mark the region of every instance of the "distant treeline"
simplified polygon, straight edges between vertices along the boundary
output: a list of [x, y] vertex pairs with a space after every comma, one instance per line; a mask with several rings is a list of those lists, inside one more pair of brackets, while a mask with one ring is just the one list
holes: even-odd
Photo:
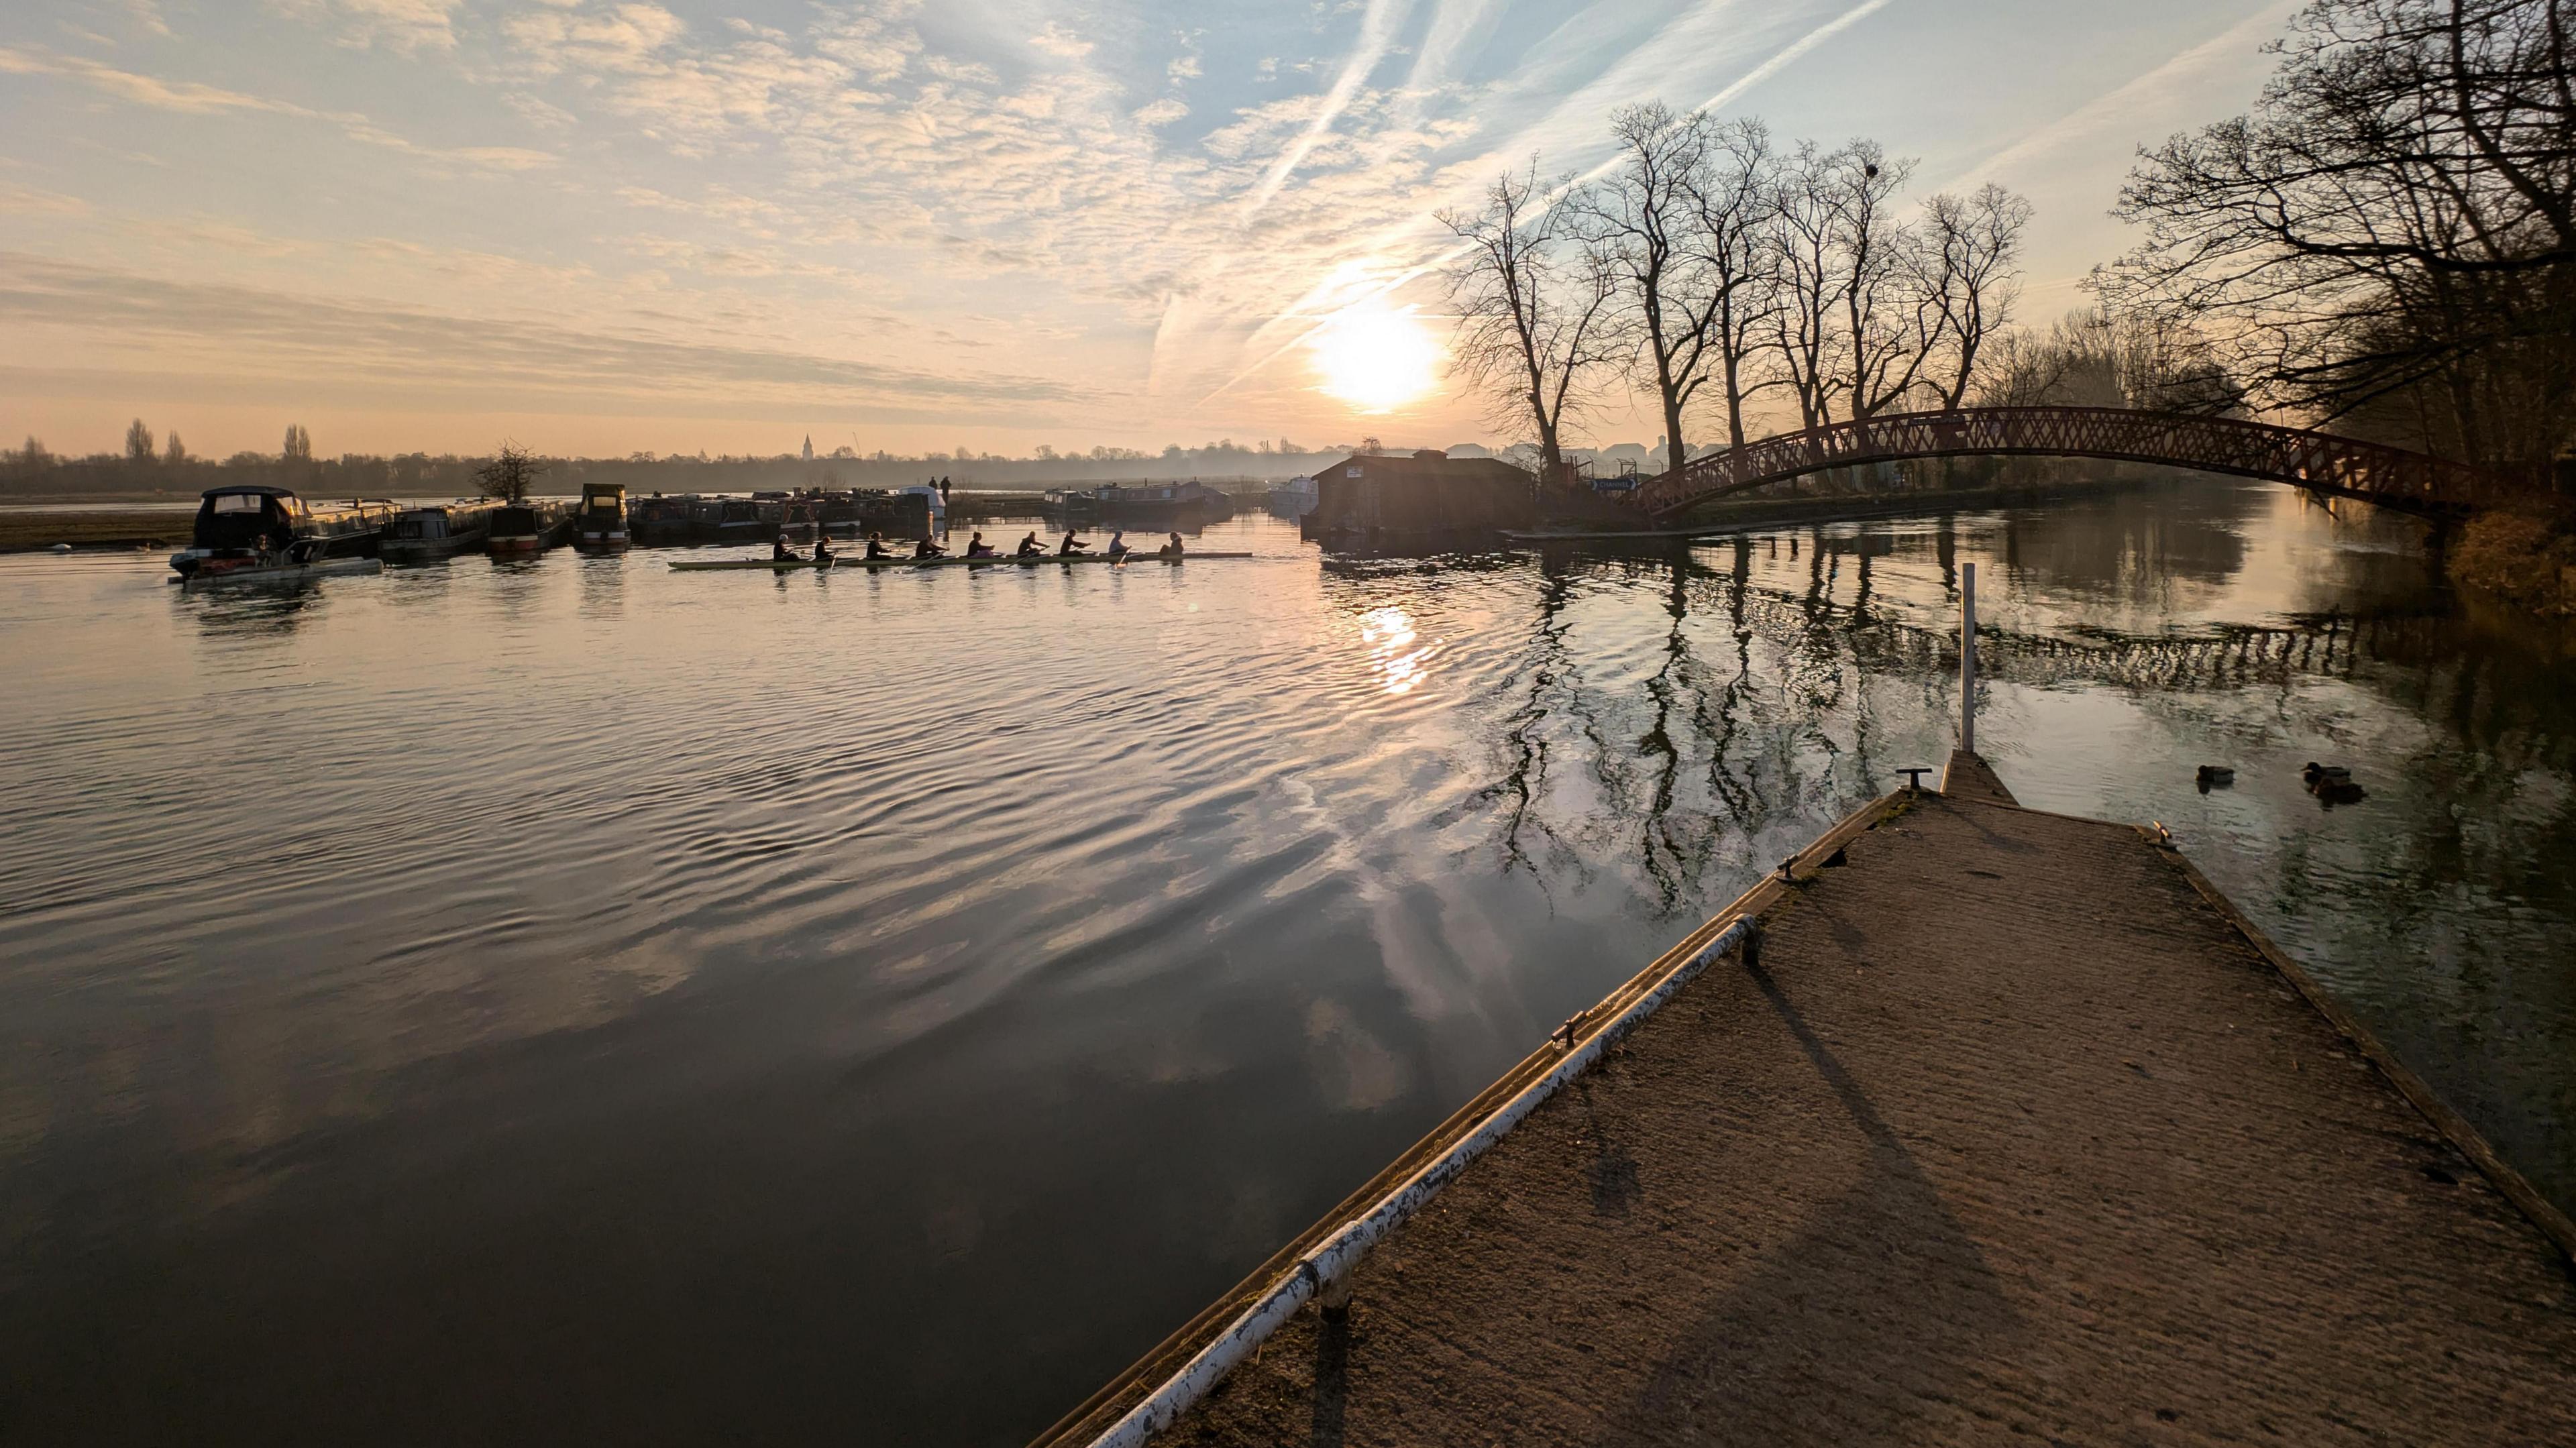
[[[1043, 446], [1030, 458], [938, 452], [916, 457], [858, 453], [846, 447], [807, 459], [797, 452], [770, 456], [633, 454], [623, 458], [543, 458], [536, 494], [573, 496], [586, 481], [618, 482], [631, 494], [744, 492], [805, 487], [894, 488], [946, 479], [959, 489], [1031, 490], [1106, 481], [1274, 482], [1314, 473], [1355, 452], [1407, 451], [1370, 438], [1313, 450], [1287, 440], [1249, 445], [1223, 440], [1192, 449], [1173, 445], [1156, 454], [1106, 447], [1064, 454]], [[420, 453], [315, 457], [305, 429], [292, 426], [279, 453], [238, 452], [220, 461], [189, 454], [175, 433], [158, 447], [149, 426], [138, 419], [129, 429], [127, 451], [74, 457], [54, 453], [32, 436], [15, 450], [0, 449], [0, 496], [191, 494], [225, 484], [266, 483], [316, 497], [424, 498], [477, 495], [489, 456]], [[1630, 442], [1599, 449], [1567, 449], [1567, 456], [1606, 474], [1649, 464], [1650, 448]], [[1454, 443], [1445, 450], [1455, 457], [1499, 457], [1535, 471], [1540, 449], [1532, 442], [1492, 451], [1477, 443]]]
[[[632, 494], [747, 491], [805, 487], [894, 488], [946, 478], [958, 489], [1036, 489], [1091, 482], [1122, 480], [1276, 481], [1314, 472], [1355, 451], [1381, 449], [1373, 438], [1314, 450], [1286, 440], [1249, 445], [1226, 440], [1191, 449], [1173, 445], [1156, 454], [1106, 447], [1061, 455], [1048, 447], [1027, 458], [941, 453], [901, 457], [882, 452], [864, 455], [846, 447], [808, 459], [796, 452], [769, 456], [635, 454], [622, 458], [547, 458], [535, 492], [568, 496], [590, 481], [618, 482]], [[426, 454], [314, 456], [303, 428], [290, 428], [280, 453], [241, 452], [219, 461], [190, 455], [175, 433], [159, 446], [145, 422], [133, 423], [125, 452], [73, 457], [56, 454], [32, 436], [15, 450], [0, 450], [0, 492], [17, 496], [191, 493], [226, 484], [267, 483], [317, 497], [435, 497], [475, 495], [488, 457]], [[1461, 443], [1452, 450], [1462, 456], [1489, 456], [1483, 447]], [[1634, 444], [1608, 450], [1607, 459], [1645, 453]]]

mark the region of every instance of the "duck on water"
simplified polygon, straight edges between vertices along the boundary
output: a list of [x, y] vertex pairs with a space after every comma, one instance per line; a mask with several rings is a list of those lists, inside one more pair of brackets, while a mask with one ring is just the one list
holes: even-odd
[[383, 565], [374, 557], [382, 536], [401, 509], [388, 500], [363, 500], [312, 506], [286, 488], [240, 483], [204, 491], [194, 522], [190, 547], [171, 556], [170, 565], [185, 584], [264, 579], [298, 579], [332, 573], [379, 571]]

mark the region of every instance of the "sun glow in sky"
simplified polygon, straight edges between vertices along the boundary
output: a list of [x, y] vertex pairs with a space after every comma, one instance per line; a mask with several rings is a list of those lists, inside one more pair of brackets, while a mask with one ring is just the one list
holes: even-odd
[[[111, 450], [136, 414], [202, 453], [276, 448], [285, 423], [306, 423], [319, 451], [481, 450], [505, 433], [547, 452], [784, 451], [800, 444], [1005, 452], [1287, 435], [1317, 445], [1380, 433], [1392, 446], [1505, 441], [1445, 376], [1440, 210], [1473, 210], [1480, 188], [1507, 166], [1581, 172], [1604, 160], [1609, 111], [1644, 98], [1766, 118], [1783, 139], [1871, 136], [1921, 161], [1913, 196], [2000, 180], [2035, 201], [2024, 314], [2041, 323], [2080, 301], [2072, 281], [2128, 243], [2106, 212], [2135, 147], [2245, 108], [2294, 0], [1364, 0], [1312, 5], [1265, 0], [977, 0], [9, 0], [0, 19], [0, 443], [33, 433], [60, 451]], [[1652, 441], [1653, 412], [1615, 396], [1583, 418], [1576, 441]]]
[[1369, 298], [1346, 306], [1324, 321], [1307, 342], [1324, 391], [1364, 413], [1385, 413], [1421, 399], [1435, 389], [1444, 351], [1429, 327], [1412, 306], [1394, 307], [1381, 298]]

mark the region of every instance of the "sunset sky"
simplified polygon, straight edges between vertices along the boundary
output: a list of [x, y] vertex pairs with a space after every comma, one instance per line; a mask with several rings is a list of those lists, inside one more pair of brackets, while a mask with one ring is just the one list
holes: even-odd
[[[1315, 446], [1372, 433], [1410, 445], [1497, 438], [1440, 377], [1439, 210], [1536, 151], [1551, 171], [1599, 164], [1610, 110], [1635, 99], [1765, 117], [1783, 138], [1871, 136], [1922, 162], [1912, 196], [1999, 180], [2036, 203], [2024, 317], [2042, 321], [2080, 302], [2073, 280], [2126, 244], [2107, 211], [2135, 146], [2245, 109], [2293, 0], [1762, 0], [1693, 4], [1430, 0], [819, 3], [797, 0], [11, 0], [0, 21], [0, 433], [73, 452], [113, 448], [129, 416], [180, 429], [193, 451], [274, 450], [286, 422], [303, 421], [320, 453], [485, 449], [501, 433], [556, 453], [829, 449], [1025, 451], [1287, 437]], [[1594, 441], [1650, 441], [1661, 428], [1620, 401], [1588, 424]]]

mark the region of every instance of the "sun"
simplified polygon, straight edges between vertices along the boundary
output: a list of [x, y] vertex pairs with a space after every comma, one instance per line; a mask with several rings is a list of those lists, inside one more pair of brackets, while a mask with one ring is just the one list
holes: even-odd
[[1386, 412], [1414, 401], [1433, 390], [1442, 350], [1412, 307], [1392, 308], [1381, 298], [1371, 296], [1334, 312], [1307, 342], [1324, 391], [1365, 412]]

